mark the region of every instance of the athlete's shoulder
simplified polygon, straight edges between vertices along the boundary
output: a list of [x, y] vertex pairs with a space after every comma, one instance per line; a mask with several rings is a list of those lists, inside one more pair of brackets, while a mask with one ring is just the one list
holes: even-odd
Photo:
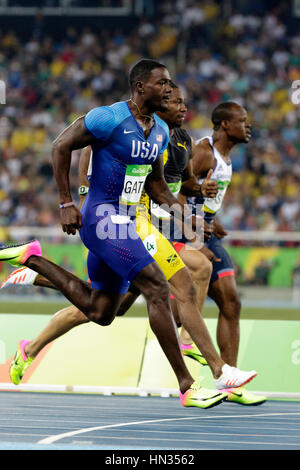
[[195, 150], [196, 150], [200, 153], [207, 156], [208, 158], [209, 156], [213, 157], [213, 153], [212, 149], [211, 140], [209, 136], [208, 136], [200, 139], [195, 142]]
[[203, 173], [201, 172], [205, 172], [210, 168], [214, 168], [216, 163], [214, 155], [212, 149], [209, 136], [204, 138], [196, 141], [193, 151], [193, 155], [194, 169], [198, 176], [198, 172]]
[[178, 127], [174, 129], [174, 134], [177, 135], [177, 136], [185, 139], [191, 141], [192, 139], [190, 135], [186, 129], [183, 128], [185, 127]]
[[158, 126], [159, 126], [164, 130], [168, 137], [169, 137], [169, 128], [166, 122], [160, 118], [160, 117], [155, 114], [154, 113], [154, 118]]
[[122, 101], [114, 103], [112, 105], [108, 106], [108, 107], [114, 115], [117, 120], [121, 120], [125, 119], [129, 116], [131, 116], [131, 114], [130, 110], [126, 101]]
[[84, 122], [86, 127], [91, 134], [95, 137], [99, 139], [107, 139], [115, 128], [125, 119], [130, 115], [130, 112], [126, 102], [117, 102], [111, 105], [106, 106], [102, 106], [94, 108], [87, 113], [84, 118]]
[[192, 139], [190, 135], [188, 133], [186, 129], [182, 128], [175, 128], [173, 134], [174, 138], [180, 141], [183, 141], [187, 143], [185, 144], [191, 145], [192, 143]]

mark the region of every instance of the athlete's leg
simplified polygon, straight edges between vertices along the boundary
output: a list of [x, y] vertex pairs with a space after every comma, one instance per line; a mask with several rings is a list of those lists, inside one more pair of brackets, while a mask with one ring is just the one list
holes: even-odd
[[[180, 256], [188, 268], [190, 272], [196, 291], [196, 298], [199, 311], [202, 312], [208, 290], [210, 277], [212, 272], [212, 265], [206, 256], [199, 251], [188, 249], [185, 244], [180, 251]], [[183, 344], [187, 345], [192, 343], [193, 341], [190, 335], [187, 331], [183, 325], [180, 334], [180, 339]], [[175, 302], [173, 298], [172, 307]]]
[[97, 323], [103, 326], [108, 325], [112, 322], [119, 308], [122, 301], [122, 295], [117, 293], [93, 289], [87, 282], [81, 280], [77, 277], [49, 260], [41, 256], [32, 255], [23, 264], [47, 278], [56, 288], [62, 292], [69, 301], [88, 317], [88, 319]]
[[[55, 313], [49, 322], [36, 338], [32, 339], [24, 348], [25, 354], [30, 357], [36, 357], [39, 352], [48, 344], [52, 341], [60, 337], [75, 327], [89, 322], [88, 318], [77, 308], [71, 305]], [[128, 291], [124, 296], [122, 303], [118, 312], [117, 311], [117, 316], [124, 315], [134, 302], [138, 296]]]
[[[184, 394], [190, 387], [194, 381], [185, 364], [181, 353], [177, 334], [169, 303], [169, 289], [168, 284], [162, 272], [151, 256], [147, 253], [140, 239], [132, 243], [127, 241], [127, 247], [131, 243], [131, 253], [135, 260], [141, 259], [139, 264], [134, 265], [130, 272], [130, 276], [134, 276], [130, 281], [134, 280], [134, 284], [140, 289], [147, 302], [150, 324], [176, 375], [181, 393]], [[32, 254], [22, 260], [22, 264], [44, 276], [48, 279], [80, 310], [91, 320], [101, 325], [107, 325], [111, 323], [120, 307], [123, 295], [117, 291], [124, 287], [121, 283], [123, 278], [115, 276], [115, 285], [120, 281], [115, 292], [92, 289], [92, 287], [64, 269], [39, 255]], [[93, 282], [97, 284], [97, 276], [104, 278], [108, 284], [114, 272], [107, 267], [106, 273], [101, 272], [100, 262], [96, 267], [95, 261], [97, 257], [89, 252], [90, 264], [88, 259], [89, 276]], [[29, 247], [22, 248], [10, 248], [2, 252], [8, 262], [8, 255], [17, 252], [20, 259], [19, 252], [23, 253]], [[90, 271], [94, 274], [95, 278], [90, 275]], [[133, 250], [134, 246], [136, 250], [135, 255]], [[120, 267], [125, 269], [125, 265]]]
[[214, 378], [217, 378], [221, 373], [222, 368], [225, 362], [219, 356], [213, 344], [202, 316], [197, 306], [196, 295], [196, 291], [190, 274], [187, 268], [183, 268], [174, 275], [169, 281], [172, 287], [172, 291], [176, 299], [179, 314], [182, 324], [204, 356], [212, 371]]
[[43, 287], [55, 289], [57, 290], [56, 286], [54, 285], [47, 279], [43, 276], [39, 274], [38, 273], [33, 283], [33, 285], [41, 287]]
[[122, 301], [118, 311], [117, 310], [116, 316], [122, 316], [126, 314], [127, 312], [135, 302], [137, 300], [138, 296], [130, 292], [129, 292], [127, 293], [126, 293]]
[[176, 327], [172, 314], [169, 302], [169, 297], [170, 293], [168, 284], [161, 270], [154, 261], [140, 271], [134, 280], [134, 284], [140, 289], [146, 300], [150, 325], [172, 367], [177, 377], [181, 393], [185, 393], [186, 390], [189, 389], [194, 380], [186, 367], [180, 350]]
[[[79, 310], [73, 306], [69, 306], [55, 313], [46, 327], [39, 333], [37, 337], [33, 339], [25, 345], [23, 350], [26, 356], [34, 359], [40, 351], [50, 342], [66, 333], [73, 328], [90, 320]], [[12, 286], [33, 285], [41, 287], [52, 288], [57, 289], [54, 285], [43, 276], [24, 266], [12, 272], [0, 287]], [[127, 292], [124, 296], [122, 304], [116, 315], [123, 315], [129, 309], [140, 294], [140, 292], [131, 285], [130, 288], [131, 292]]]
[[[116, 253], [114, 262], [118, 263], [119, 275], [104, 262], [102, 267], [97, 255], [92, 255], [92, 262], [88, 263], [90, 267], [94, 264], [93, 274], [99, 276], [99, 279], [93, 279], [89, 272], [90, 279], [94, 285], [98, 283], [104, 286], [110, 286], [112, 279], [114, 292], [109, 291], [92, 289], [88, 284], [81, 281], [80, 279], [41, 256], [40, 248], [38, 242], [1, 248], [1, 259], [17, 266], [24, 265], [48, 278], [54, 285], [90, 319], [101, 325], [107, 325], [111, 323], [121, 303], [122, 296], [128, 289], [128, 282], [133, 282], [140, 289], [146, 299], [149, 313], [150, 324], [158, 339], [176, 375], [181, 393], [185, 395], [193, 383], [193, 379], [185, 365], [180, 349], [177, 333], [169, 304], [169, 290], [167, 282], [161, 270], [151, 256], [147, 254], [140, 239], [133, 241], [126, 240], [127, 254], [125, 263]], [[219, 375], [214, 371], [216, 388], [221, 389], [231, 386], [237, 387], [246, 383], [256, 376], [256, 371], [244, 372], [224, 364]], [[17, 363], [22, 354], [19, 348], [14, 362]], [[117, 239], [117, 243], [111, 244], [122, 249], [122, 242]], [[128, 280], [121, 275], [126, 269], [128, 273]], [[131, 262], [129, 271], [127, 258]], [[213, 357], [208, 357], [209, 361], [213, 362]], [[188, 324], [187, 329], [192, 333]], [[109, 252], [113, 256], [114, 250]], [[93, 263], [98, 259], [98, 264]], [[108, 258], [109, 253], [105, 252]], [[103, 266], [107, 268], [103, 271]]]
[[219, 309], [219, 315], [217, 329], [217, 341], [222, 359], [230, 365], [236, 367], [238, 354], [240, 332], [239, 325], [241, 306], [241, 302], [237, 290], [236, 281], [234, 276], [230, 275], [230, 276], [221, 277], [211, 284], [208, 294], [215, 302]]
[[69, 331], [76, 326], [89, 322], [88, 318], [79, 310], [75, 307], [71, 305], [61, 310], [54, 314], [50, 321], [45, 328], [41, 331], [37, 337], [32, 340], [25, 346], [24, 350], [26, 355], [33, 358], [48, 344], [52, 341], [63, 335]]

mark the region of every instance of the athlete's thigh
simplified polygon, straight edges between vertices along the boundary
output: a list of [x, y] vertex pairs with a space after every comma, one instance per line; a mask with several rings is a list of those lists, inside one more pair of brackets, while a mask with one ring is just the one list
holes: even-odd
[[211, 299], [215, 301], [219, 308], [223, 309], [226, 304], [234, 302], [239, 302], [239, 297], [237, 289], [236, 280], [234, 275], [229, 275], [231, 276], [226, 276], [219, 278], [209, 285], [208, 295]]
[[125, 294], [128, 289], [130, 284], [128, 280], [120, 275], [103, 261], [100, 257], [93, 253], [94, 252], [89, 251], [87, 259], [87, 265], [88, 273], [91, 285], [94, 291], [99, 292], [106, 292], [108, 296], [110, 293], [117, 294]]
[[212, 264], [212, 272], [210, 280], [210, 286], [216, 281], [223, 278], [230, 277], [234, 278], [235, 274], [233, 264], [231, 258], [226, 250], [223, 246], [221, 241], [216, 238], [213, 234], [209, 241], [206, 245], [215, 255], [215, 256], [222, 261], [214, 261]]
[[[80, 232], [82, 240], [85, 245], [94, 256], [93, 263], [94, 270], [97, 272], [97, 277], [101, 277], [101, 264], [98, 271], [95, 266], [97, 257], [99, 263], [104, 263], [110, 270], [105, 269], [108, 277], [113, 272], [121, 278], [125, 279], [130, 282], [134, 279], [137, 273], [145, 266], [153, 261], [152, 257], [149, 255], [136, 231], [136, 226], [134, 222], [123, 224], [115, 224], [109, 221], [107, 225], [101, 224], [97, 223], [93, 223], [83, 227]], [[90, 280], [96, 280], [95, 278]]]
[[143, 242], [145, 247], [150, 255], [152, 256], [164, 274], [165, 278], [169, 280], [181, 269], [185, 268], [185, 265], [181, 258], [176, 251], [171, 243], [159, 231], [155, 226], [151, 224], [147, 217], [141, 216], [137, 220], [137, 231]]
[[188, 245], [184, 244], [180, 250], [180, 256], [188, 268], [192, 271], [199, 271], [202, 269], [206, 271], [207, 272], [211, 272], [211, 263], [205, 255], [198, 250], [191, 249]]
[[101, 311], [103, 317], [111, 318], [115, 316], [119, 309], [124, 298], [124, 294], [108, 290], [105, 288], [101, 288], [101, 290], [93, 289], [91, 296], [91, 302], [94, 306], [97, 311]]

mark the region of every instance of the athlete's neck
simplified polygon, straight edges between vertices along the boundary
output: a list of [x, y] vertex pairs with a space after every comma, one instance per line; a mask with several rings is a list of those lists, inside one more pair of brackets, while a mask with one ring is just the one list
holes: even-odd
[[228, 136], [226, 134], [215, 131], [213, 134], [213, 144], [214, 146], [219, 152], [225, 160], [230, 160], [230, 152], [236, 143], [229, 139], [228, 140]]
[[139, 120], [144, 122], [146, 124], [152, 124], [153, 122], [153, 113], [148, 107], [144, 101], [139, 96], [134, 96], [128, 100], [128, 104], [134, 117]]

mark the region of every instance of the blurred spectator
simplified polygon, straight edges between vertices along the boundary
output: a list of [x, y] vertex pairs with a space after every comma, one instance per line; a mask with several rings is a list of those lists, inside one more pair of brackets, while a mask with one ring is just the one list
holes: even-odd
[[[299, 33], [291, 33], [286, 17], [282, 18], [280, 9], [264, 9], [245, 1], [245, 9], [224, 18], [220, 2], [187, 0], [179, 1], [151, 2], [153, 15], [141, 19], [131, 33], [125, 33], [121, 27], [94, 31], [89, 28], [77, 29], [69, 26], [65, 28], [65, 36], [59, 40], [40, 31], [38, 38], [32, 31], [32, 37], [26, 40], [13, 31], [0, 33], [0, 76], [7, 84], [7, 105], [0, 110], [0, 226], [10, 225], [51, 226], [59, 223], [57, 188], [52, 176], [51, 155], [51, 144], [57, 135], [76, 118], [96, 106], [106, 105], [128, 98], [128, 68], [141, 57], [152, 57], [166, 63], [175, 79], [185, 92], [188, 109], [186, 127], [195, 139], [211, 133], [210, 113], [220, 101], [234, 100], [245, 106], [251, 119], [253, 136], [249, 144], [239, 146], [232, 154], [234, 175], [219, 218], [228, 230], [300, 230], [300, 204], [299, 200], [300, 162], [299, 158], [300, 142], [299, 106], [293, 105], [290, 99], [291, 82], [300, 78], [299, 64], [300, 40]], [[79, 153], [75, 151], [71, 169], [71, 184], [73, 195], [77, 200], [77, 170]], [[101, 4], [119, 6], [121, 1], [107, 2]], [[73, 0], [71, 4], [75, 6], [83, 3]], [[49, 0], [47, 4], [55, 5], [55, 1]]]
[[255, 267], [255, 274], [253, 279], [253, 283], [257, 285], [261, 285], [266, 286], [268, 285], [268, 278], [273, 266], [273, 262], [269, 260], [265, 259], [262, 259], [259, 264]]

